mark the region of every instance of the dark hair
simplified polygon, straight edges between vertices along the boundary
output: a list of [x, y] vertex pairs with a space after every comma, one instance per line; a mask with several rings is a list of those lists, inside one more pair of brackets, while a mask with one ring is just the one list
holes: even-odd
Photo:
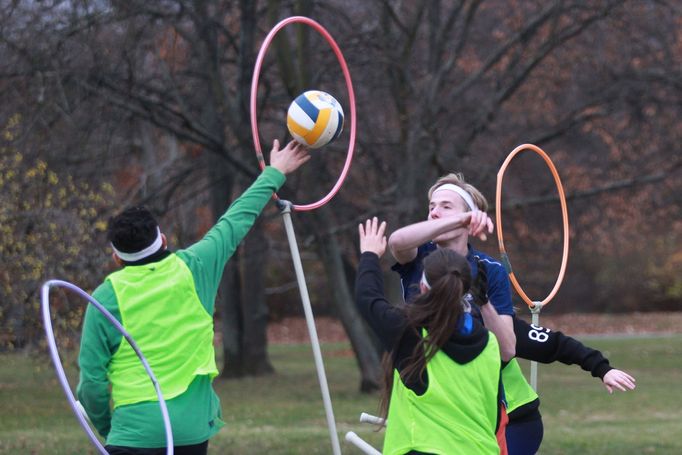
[[[465, 257], [449, 249], [439, 248], [427, 256], [423, 262], [426, 279], [431, 288], [418, 296], [411, 302], [399, 306], [407, 318], [407, 330], [412, 330], [420, 341], [415, 346], [411, 354], [405, 361], [401, 369], [401, 377], [404, 383], [420, 381], [427, 364], [452, 335], [463, 312], [463, 307], [461, 301], [463, 294], [469, 290], [472, 280], [470, 267]], [[395, 351], [384, 362], [384, 390], [381, 403], [381, 415], [386, 417], [393, 381], [394, 359]], [[427, 330], [427, 337], [422, 336], [422, 328]]]
[[125, 209], [124, 211], [110, 219], [108, 225], [108, 239], [114, 246], [117, 250], [127, 253], [132, 253], [140, 251], [148, 247], [153, 243], [157, 236], [157, 230], [158, 224], [154, 216], [147, 208], [140, 206], [136, 206]]

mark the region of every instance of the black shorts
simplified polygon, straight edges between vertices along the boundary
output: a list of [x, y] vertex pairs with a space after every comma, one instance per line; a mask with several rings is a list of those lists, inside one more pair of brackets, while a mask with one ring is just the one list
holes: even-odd
[[[107, 445], [105, 448], [110, 455], [165, 455], [167, 451], [166, 447], [160, 448], [141, 448], [133, 447], [115, 446]], [[207, 455], [208, 440], [201, 443], [193, 445], [178, 446], [174, 446], [174, 455]]]

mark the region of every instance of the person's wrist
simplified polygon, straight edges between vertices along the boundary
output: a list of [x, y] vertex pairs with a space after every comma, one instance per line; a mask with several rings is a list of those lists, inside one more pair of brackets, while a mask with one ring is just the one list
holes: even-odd
[[282, 182], [286, 179], [287, 175], [287, 174], [277, 167], [270, 164], [266, 166], [263, 170], [263, 172], [267, 172], [272, 173], [280, 178], [282, 178]]
[[613, 370], [614, 368], [607, 363], [594, 368], [596, 369], [593, 373], [593, 377], [599, 377], [603, 382], [606, 375], [606, 374]]
[[281, 166], [274, 164], [272, 164], [268, 166], [276, 170], [283, 175], [286, 175], [287, 173]]

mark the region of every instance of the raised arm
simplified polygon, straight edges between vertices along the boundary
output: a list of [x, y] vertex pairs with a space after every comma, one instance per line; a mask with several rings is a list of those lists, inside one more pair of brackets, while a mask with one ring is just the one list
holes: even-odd
[[397, 230], [391, 234], [388, 240], [388, 246], [392, 254], [398, 263], [403, 264], [410, 262], [416, 257], [418, 247], [423, 244], [434, 239], [444, 233], [468, 225], [471, 218], [471, 212], [466, 212], [461, 214], [435, 219], [431, 219], [406, 226]]
[[270, 156], [270, 166], [266, 167], [256, 180], [240, 197], [235, 200], [217, 222], [200, 241], [191, 246], [187, 250], [198, 257], [216, 288], [226, 263], [253, 225], [265, 206], [271, 199], [272, 195], [283, 185], [286, 175], [296, 170], [310, 158], [306, 148], [292, 141], [283, 148], [279, 149], [279, 142], [275, 139]]
[[404, 315], [386, 300], [384, 292], [383, 274], [380, 267], [379, 258], [384, 254], [386, 246], [386, 239], [384, 233], [386, 225], [383, 221], [380, 225], [376, 217], [359, 226], [360, 246], [361, 256], [355, 286], [355, 302], [360, 313], [381, 341], [385, 350], [389, 351], [393, 349], [403, 333], [406, 323]]

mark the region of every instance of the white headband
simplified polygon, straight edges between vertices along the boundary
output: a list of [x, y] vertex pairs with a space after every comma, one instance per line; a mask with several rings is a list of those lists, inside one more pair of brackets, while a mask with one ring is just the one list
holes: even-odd
[[426, 278], [425, 273], [424, 271], [423, 273], [420, 282], [422, 284], [428, 289], [429, 289], [430, 291], [431, 287]]
[[459, 186], [454, 184], [446, 183], [442, 185], [437, 187], [434, 191], [434, 193], [441, 190], [449, 190], [454, 192], [461, 196], [469, 207], [471, 211], [475, 211], [479, 210], [477, 206], [474, 202], [472, 197], [466, 190]]
[[126, 262], [133, 262], [138, 261], [147, 257], [159, 250], [163, 244], [160, 230], [157, 225], [157, 234], [156, 238], [153, 243], [149, 246], [140, 251], [131, 253], [127, 253], [119, 251], [112, 243], [111, 246], [113, 250], [119, 258]]

